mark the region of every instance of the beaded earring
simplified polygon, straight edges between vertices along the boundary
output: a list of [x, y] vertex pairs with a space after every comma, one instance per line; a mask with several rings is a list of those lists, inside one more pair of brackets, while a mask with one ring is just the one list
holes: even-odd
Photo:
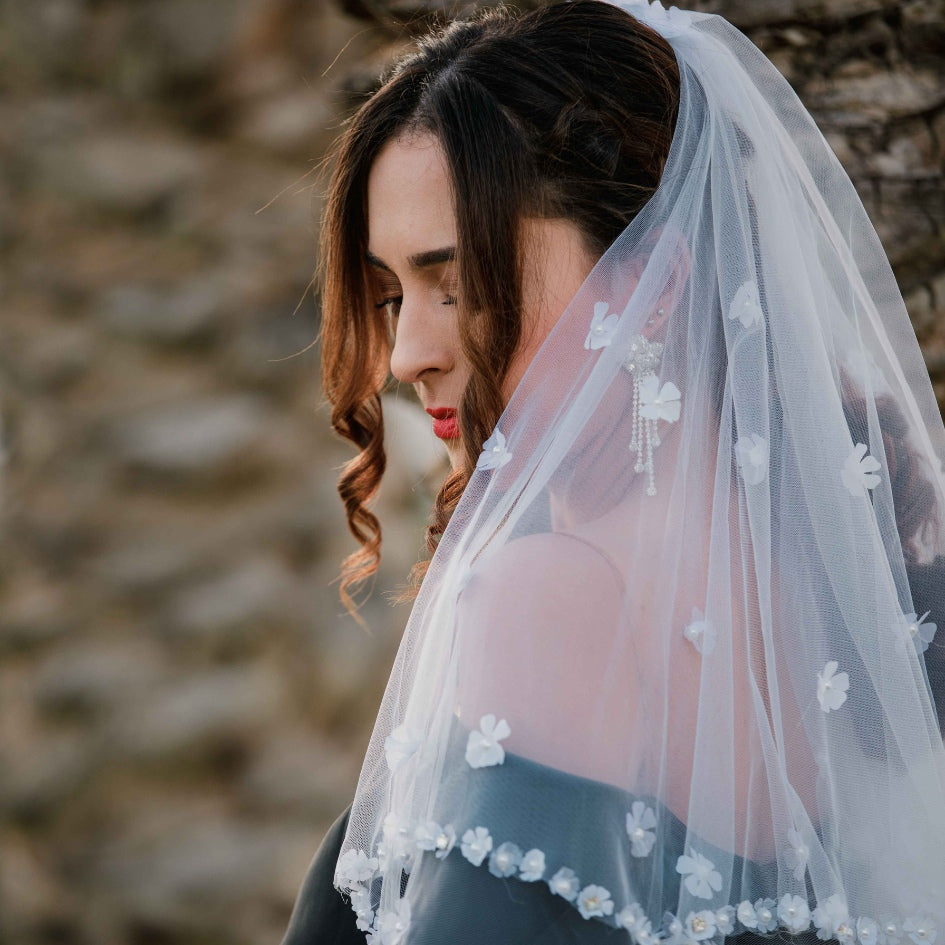
[[[636, 335], [631, 340], [623, 366], [633, 378], [632, 422], [632, 433], [629, 450], [638, 454], [634, 469], [638, 473], [646, 471], [649, 479], [646, 493], [651, 496], [656, 494], [653, 461], [653, 450], [660, 445], [656, 418], [642, 417], [640, 413], [640, 389], [642, 384], [655, 374], [662, 358], [663, 343], [651, 341], [642, 335]], [[661, 317], [665, 311], [661, 308], [658, 313]], [[647, 324], [652, 324], [654, 319], [650, 318]]]

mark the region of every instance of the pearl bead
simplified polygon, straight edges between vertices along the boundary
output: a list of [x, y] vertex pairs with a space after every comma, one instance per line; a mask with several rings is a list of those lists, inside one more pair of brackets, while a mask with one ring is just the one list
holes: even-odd
[[697, 915], [692, 922], [692, 928], [694, 932], [699, 933], [703, 932], [707, 927], [707, 923], [705, 919]]

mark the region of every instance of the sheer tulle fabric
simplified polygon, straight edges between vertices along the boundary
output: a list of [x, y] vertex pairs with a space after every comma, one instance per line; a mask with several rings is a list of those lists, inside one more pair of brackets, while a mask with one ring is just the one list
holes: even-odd
[[[703, 940], [750, 930], [812, 931], [841, 941], [922, 943], [945, 931], [945, 757], [923, 661], [934, 603], [912, 599], [905, 565], [945, 553], [945, 537], [934, 516], [945, 507], [945, 432], [915, 336], [884, 253], [849, 180], [795, 94], [756, 48], [723, 19], [632, 4], [626, 8], [668, 36], [681, 66], [682, 102], [669, 160], [656, 195], [600, 261], [566, 310], [511, 399], [444, 536], [411, 614], [367, 753], [336, 875], [370, 941], [393, 945], [436, 925], [439, 903], [424, 878], [457, 857], [495, 883], [543, 883], [588, 922], [623, 927], [635, 942]], [[619, 819], [562, 806], [540, 814], [561, 830], [534, 849], [536, 797], [502, 769], [512, 759], [599, 784], [619, 808]], [[879, 419], [896, 406], [935, 501], [918, 536], [901, 535]], [[655, 341], [665, 346], [643, 398], [625, 364], [633, 343], [660, 309], [671, 315]], [[652, 417], [653, 496], [645, 468], [648, 421]], [[501, 811], [501, 824], [485, 822], [486, 810]]]

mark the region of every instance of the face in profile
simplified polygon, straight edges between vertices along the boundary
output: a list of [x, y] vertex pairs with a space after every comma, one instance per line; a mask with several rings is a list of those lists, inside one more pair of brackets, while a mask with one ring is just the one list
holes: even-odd
[[[444, 441], [454, 468], [460, 468], [463, 453], [456, 415], [471, 369], [461, 343], [457, 227], [447, 161], [438, 140], [428, 132], [399, 135], [385, 145], [371, 168], [368, 181], [368, 262], [372, 277], [370, 289], [379, 317], [388, 319], [394, 339], [389, 370], [399, 382], [412, 385], [424, 409], [431, 415], [434, 433]], [[506, 403], [550, 331], [587, 276], [595, 262], [576, 226], [562, 219], [529, 219], [522, 221], [521, 238], [523, 257], [522, 311], [522, 341], [503, 380], [502, 391]]]

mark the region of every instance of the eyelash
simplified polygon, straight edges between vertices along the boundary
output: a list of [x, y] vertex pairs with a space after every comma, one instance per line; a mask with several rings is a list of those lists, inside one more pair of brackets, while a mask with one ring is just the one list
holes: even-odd
[[[394, 305], [400, 306], [403, 300], [403, 296], [393, 296], [384, 299], [374, 305], [377, 310], [381, 310]], [[440, 304], [447, 305], [456, 305], [456, 297], [447, 295], [446, 300]], [[392, 313], [395, 318], [396, 314]]]

